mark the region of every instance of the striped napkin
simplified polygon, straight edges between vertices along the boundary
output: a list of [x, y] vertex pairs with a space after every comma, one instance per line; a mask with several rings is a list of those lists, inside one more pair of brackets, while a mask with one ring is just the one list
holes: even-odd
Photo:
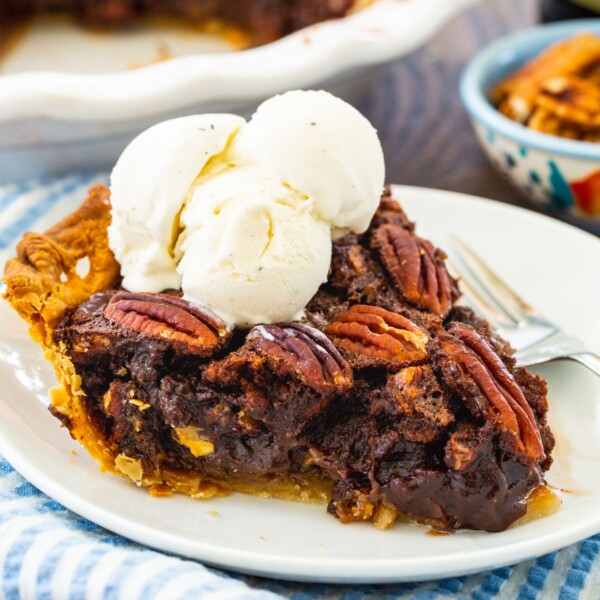
[[[103, 529], [71, 512], [36, 489], [0, 457], [0, 598], [35, 600], [39, 599], [140, 600], [164, 599], [173, 600], [214, 598], [232, 600], [263, 600], [287, 597], [296, 600], [321, 600], [339, 598], [346, 600], [411, 598], [417, 600], [432, 600], [436, 598], [521, 599], [598, 600], [600, 596], [600, 535], [557, 552], [518, 565], [471, 576], [416, 584], [349, 586], [289, 583], [238, 575], [206, 567], [199, 563], [150, 550]], [[107, 182], [106, 174], [96, 173], [90, 175], [38, 180], [0, 187], [0, 264], [13, 255], [16, 242], [25, 230], [42, 231], [70, 212], [81, 202], [90, 184], [96, 181]]]

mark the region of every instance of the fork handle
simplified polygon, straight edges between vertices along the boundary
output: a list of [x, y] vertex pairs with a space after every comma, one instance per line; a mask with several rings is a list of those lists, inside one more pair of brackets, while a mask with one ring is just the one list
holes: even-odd
[[569, 355], [569, 358], [576, 361], [585, 366], [597, 375], [600, 376], [600, 356], [590, 352], [582, 352]]

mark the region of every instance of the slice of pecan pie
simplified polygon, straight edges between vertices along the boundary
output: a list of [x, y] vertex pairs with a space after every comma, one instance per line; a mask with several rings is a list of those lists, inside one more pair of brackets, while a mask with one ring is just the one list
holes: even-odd
[[[109, 249], [106, 230], [110, 220], [109, 190], [98, 184], [76, 212], [44, 234], [26, 234], [5, 270], [6, 298], [31, 325], [31, 332], [54, 364], [61, 386], [52, 392], [51, 411], [105, 468], [150, 488], [151, 494], [181, 492], [200, 498], [236, 491], [328, 504], [328, 511], [343, 521], [370, 520], [386, 528], [399, 514], [446, 529], [469, 527], [492, 531], [503, 530], [527, 512], [528, 502], [542, 486], [554, 442], [547, 423], [546, 383], [515, 364], [511, 348], [468, 308], [457, 306], [458, 286], [446, 270], [444, 253], [417, 235], [398, 203], [386, 192], [368, 230], [362, 235], [348, 234], [334, 243], [330, 276], [309, 304], [301, 321], [229, 331], [218, 317], [183, 300], [178, 289], [159, 293], [131, 293], [121, 289], [119, 267]], [[88, 256], [91, 270], [83, 279], [76, 272], [77, 261]]]

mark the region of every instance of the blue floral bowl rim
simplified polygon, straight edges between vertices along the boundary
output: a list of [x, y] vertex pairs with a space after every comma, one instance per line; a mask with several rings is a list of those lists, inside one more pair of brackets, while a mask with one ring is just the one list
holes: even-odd
[[587, 30], [600, 34], [600, 19], [582, 19], [572, 21], [534, 26], [499, 39], [484, 48], [468, 63], [462, 73], [459, 86], [461, 99], [470, 115], [489, 129], [497, 132], [525, 146], [569, 157], [600, 161], [600, 144], [566, 139], [530, 130], [526, 127], [509, 119], [498, 112], [487, 97], [489, 89], [484, 89], [484, 81], [489, 70], [499, 66], [498, 59], [505, 53], [511, 52], [524, 61], [529, 58], [526, 51], [540, 42], [546, 47], [559, 40], [565, 39], [578, 32]]

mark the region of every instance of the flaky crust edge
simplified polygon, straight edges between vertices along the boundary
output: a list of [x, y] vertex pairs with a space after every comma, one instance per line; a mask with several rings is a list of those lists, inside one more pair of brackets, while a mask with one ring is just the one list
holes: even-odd
[[[51, 390], [50, 399], [53, 411], [65, 421], [73, 438], [79, 441], [100, 464], [102, 469], [114, 471], [114, 453], [94, 428], [85, 411], [81, 378], [76, 373], [74, 365], [66, 353], [66, 347], [53, 341], [53, 332], [67, 310], [76, 307], [96, 292], [108, 288], [119, 279], [119, 266], [108, 244], [107, 229], [111, 221], [109, 191], [105, 185], [97, 184], [90, 188], [87, 198], [79, 208], [42, 234], [27, 232], [17, 246], [17, 256], [6, 263], [4, 274], [6, 290], [3, 296], [30, 326], [29, 334], [44, 350], [46, 357], [54, 366], [60, 385]], [[89, 261], [89, 272], [82, 278], [77, 272], [77, 263], [86, 257]]]

